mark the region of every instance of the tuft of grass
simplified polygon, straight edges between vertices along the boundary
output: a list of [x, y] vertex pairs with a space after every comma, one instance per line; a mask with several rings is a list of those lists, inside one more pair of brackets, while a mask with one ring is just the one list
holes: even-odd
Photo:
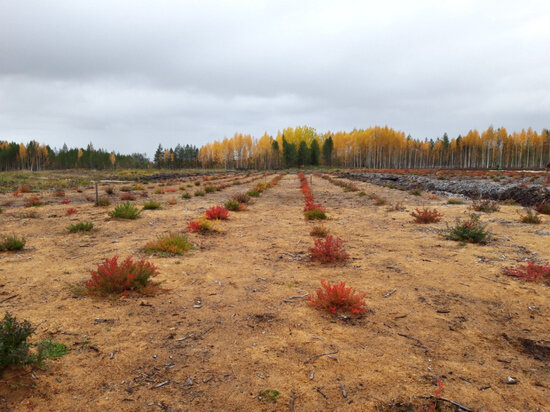
[[126, 202], [121, 204], [117, 205], [113, 211], [109, 212], [109, 216], [114, 218], [129, 219], [137, 219], [140, 215], [141, 211], [137, 207], [133, 205], [129, 202]]
[[191, 195], [187, 192], [186, 192], [182, 194], [182, 199], [190, 199], [191, 197]]
[[259, 191], [255, 189], [251, 189], [253, 190], [249, 190], [246, 194], [250, 197], [259, 197], [260, 195], [260, 191]]
[[25, 247], [26, 241], [23, 237], [19, 238], [14, 235], [10, 235], [12, 236], [6, 236], [1, 240], [0, 241], [0, 251], [12, 251], [21, 250]]
[[521, 223], [532, 224], [539, 224], [543, 221], [542, 220], [536, 211], [531, 208], [527, 208], [526, 210], [526, 214], [524, 215], [520, 215], [520, 221]]
[[205, 193], [212, 193], [217, 191], [215, 190], [217, 190], [215, 186], [209, 185], [205, 185], [204, 188]]
[[102, 197], [98, 199], [96, 206], [103, 207], [109, 206], [111, 203], [109, 199], [107, 198]]
[[79, 223], [68, 225], [67, 230], [71, 233], [84, 232], [88, 232], [92, 230], [94, 226], [92, 222], [79, 222]]
[[143, 206], [143, 210], [155, 210], [160, 209], [162, 208], [160, 202], [152, 201], [154, 200], [150, 200], [146, 202], [145, 202]]
[[447, 200], [447, 204], [456, 205], [460, 205], [465, 203], [466, 202], [462, 199], [458, 198], [450, 198]]
[[380, 197], [376, 197], [375, 200], [374, 204], [377, 206], [381, 206], [386, 204], [387, 203], [386, 200]]
[[448, 227], [444, 232], [446, 238], [451, 240], [463, 242], [476, 243], [486, 243], [489, 237], [489, 234], [485, 225], [480, 222], [480, 216], [472, 213], [467, 220], [463, 221], [458, 220], [454, 227]]
[[414, 196], [420, 196], [422, 195], [422, 191], [419, 189], [413, 189], [408, 192], [408, 193]]
[[198, 196], [197, 197], [201, 196], [205, 196], [205, 192], [201, 190], [197, 190], [196, 192], [195, 190], [194, 196]]
[[183, 255], [184, 252], [193, 248], [193, 244], [188, 239], [186, 235], [175, 233], [170, 233], [163, 236], [159, 236], [156, 241], [147, 243], [144, 248], [144, 252], [151, 254], [158, 254], [161, 256], [168, 256]]
[[325, 238], [329, 233], [329, 229], [323, 226], [314, 226], [310, 232], [310, 236], [314, 237]]
[[361, 191], [356, 194], [361, 197], [367, 196], [366, 192], [362, 191]]
[[500, 206], [499, 206], [498, 202], [491, 200], [487, 199], [483, 200], [482, 199], [478, 200], [474, 200], [471, 206], [471, 208], [475, 211], [489, 213], [496, 212], [500, 210]]
[[238, 193], [233, 196], [233, 199], [242, 204], [245, 204], [249, 202], [250, 201], [250, 197], [248, 194], [244, 193]]

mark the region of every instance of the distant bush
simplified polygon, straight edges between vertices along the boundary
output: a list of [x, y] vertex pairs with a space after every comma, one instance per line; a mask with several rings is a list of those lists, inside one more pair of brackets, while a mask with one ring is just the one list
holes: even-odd
[[122, 186], [120, 189], [120, 191], [125, 192], [130, 192], [132, 190], [130, 186]]
[[0, 251], [14, 251], [23, 249], [26, 243], [26, 241], [23, 237], [19, 238], [14, 235], [10, 235], [12, 236], [7, 236], [3, 237], [0, 241]]
[[390, 211], [405, 211], [406, 209], [402, 202], [397, 202], [393, 204], [389, 206], [388, 206], [387, 210]]
[[319, 261], [323, 263], [340, 262], [349, 258], [349, 254], [344, 251], [343, 248], [344, 240], [330, 235], [323, 239], [316, 239], [313, 247], [310, 247], [310, 260]]
[[160, 188], [155, 189], [154, 193], [157, 194], [164, 194], [165, 192], [165, 190], [164, 189], [159, 187]]
[[543, 221], [542, 220], [538, 214], [537, 213], [537, 212], [530, 208], [526, 208], [526, 214], [524, 215], [520, 215], [520, 220], [522, 223], [533, 224], [539, 224]]
[[126, 202], [116, 206], [114, 210], [109, 213], [109, 217], [110, 216], [114, 218], [129, 219], [137, 219], [140, 215], [141, 211], [135, 206], [128, 202]]
[[109, 199], [104, 197], [102, 197], [98, 199], [96, 206], [103, 207], [109, 206], [111, 203]]
[[61, 189], [57, 189], [56, 191], [55, 189], [54, 196], [59, 197], [64, 197], [65, 195], [65, 191]]
[[126, 258], [122, 263], [118, 264], [118, 257], [114, 256], [112, 259], [106, 258], [104, 262], [98, 266], [96, 270], [91, 272], [91, 279], [85, 283], [86, 290], [92, 295], [103, 295], [118, 294], [130, 291], [142, 291], [149, 283], [151, 278], [158, 274], [158, 270], [152, 263], [142, 260], [134, 262], [131, 257]]
[[136, 200], [136, 198], [135, 194], [129, 192], [125, 192], [127, 193], [122, 194], [120, 198], [124, 201], [132, 201]]
[[78, 210], [74, 208], [68, 208], [66, 211], [66, 212], [68, 215], [72, 215], [78, 213]]
[[182, 194], [182, 199], [190, 199], [191, 197], [191, 195], [187, 192], [186, 192]]
[[310, 296], [308, 300], [309, 304], [313, 306], [327, 311], [330, 313], [335, 315], [342, 312], [345, 312], [357, 315], [362, 314], [366, 312], [366, 303], [364, 300], [366, 293], [356, 293], [352, 287], [346, 287], [345, 281], [337, 284], [331, 284], [321, 279], [322, 288], [317, 289], [316, 294], [318, 296]]
[[229, 214], [228, 210], [225, 207], [217, 205], [206, 210], [205, 215], [207, 220], [227, 220]]
[[209, 185], [205, 185], [204, 188], [205, 193], [212, 193], [217, 191], [215, 190], [217, 190], [215, 186]]
[[61, 200], [61, 204], [66, 205], [66, 204], [70, 204], [71, 202], [71, 200], [67, 198]]
[[323, 209], [319, 209], [315, 208], [304, 212], [304, 216], [306, 220], [323, 220], [327, 218], [326, 214]]
[[166, 188], [166, 193], [172, 193], [177, 192], [177, 189], [175, 188]]
[[249, 202], [250, 201], [250, 197], [248, 194], [244, 193], [238, 193], [233, 196], [233, 200], [236, 200], [237, 202], [245, 204]]
[[70, 233], [83, 232], [88, 232], [92, 230], [94, 226], [92, 222], [79, 222], [79, 223], [68, 225], [67, 229]]
[[36, 196], [31, 196], [26, 200], [25, 207], [36, 207], [44, 205], [44, 203]]
[[462, 199], [458, 198], [450, 198], [447, 200], [447, 204], [460, 205], [465, 203], [466, 202]]
[[260, 191], [256, 190], [257, 189], [252, 189], [247, 192], [247, 195], [250, 197], [259, 197], [260, 195]]
[[205, 192], [200, 190], [196, 191], [195, 190], [194, 196], [204, 196], [205, 194]]
[[326, 227], [322, 226], [314, 226], [310, 232], [310, 236], [322, 238], [324, 238], [329, 234], [329, 230]]
[[224, 203], [224, 207], [228, 210], [233, 211], [239, 211], [244, 210], [245, 206], [237, 201], [232, 199]]
[[175, 199], [170, 199], [166, 202], [170, 205], [175, 205], [177, 204], [177, 200]]
[[196, 186], [200, 186], [201, 182], [200, 184], [200, 181], [195, 181], [194, 184]]
[[105, 188], [105, 193], [109, 195], [113, 195], [115, 193], [115, 189], [112, 187], [109, 187]]
[[480, 221], [480, 216], [472, 213], [467, 221], [457, 221], [454, 227], [448, 228], [444, 231], [446, 238], [451, 240], [468, 242], [473, 243], [484, 243], [488, 240], [489, 234], [486, 229], [486, 225], [483, 225]]
[[150, 253], [156, 253], [162, 255], [182, 255], [186, 251], [190, 250], [193, 246], [186, 235], [175, 233], [170, 233], [170, 234], [158, 237], [156, 241], [147, 243], [144, 248], [145, 252]]
[[374, 204], [378, 206], [381, 206], [386, 204], [386, 200], [380, 197], [377, 197], [373, 200], [375, 200]]
[[490, 213], [499, 211], [500, 209], [498, 202], [492, 200], [486, 199], [484, 200], [474, 200], [471, 206], [472, 209], [476, 211], [481, 212]]
[[419, 189], [413, 189], [409, 191], [409, 195], [410, 194], [414, 196], [420, 196], [422, 195], [422, 191]]
[[143, 208], [145, 210], [153, 210], [160, 209], [162, 208], [160, 202], [156, 202], [156, 201], [151, 200], [144, 203]]
[[536, 203], [535, 210], [539, 213], [549, 215], [550, 215], [550, 202], [546, 201], [547, 202], [541, 202], [537, 204]]
[[540, 265], [529, 260], [525, 266], [521, 266], [517, 268], [504, 268], [502, 272], [506, 275], [513, 276], [523, 280], [528, 281], [534, 282], [542, 280], [546, 280], [550, 281], [550, 265]]
[[424, 208], [421, 210], [417, 208], [410, 214], [414, 218], [414, 222], [417, 223], [423, 224], [439, 222], [442, 216], [434, 207], [433, 211], [428, 208]]
[[215, 231], [214, 227], [212, 222], [203, 217], [193, 221], [190, 221], [187, 226], [187, 230], [191, 232], [198, 233], [206, 233]]

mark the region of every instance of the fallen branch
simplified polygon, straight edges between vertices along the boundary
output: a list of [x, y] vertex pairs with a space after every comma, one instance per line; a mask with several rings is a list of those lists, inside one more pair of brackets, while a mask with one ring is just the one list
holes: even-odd
[[294, 392], [292, 391], [291, 397], [290, 408], [290, 412], [294, 412], [294, 406], [296, 398], [296, 396]]
[[10, 296], [0, 301], [0, 305], [1, 304], [18, 296], [18, 294], [16, 294], [11, 296]]
[[336, 351], [324, 353], [319, 354], [315, 355], [314, 355], [305, 361], [304, 364], [306, 364], [320, 357], [325, 356], [332, 355], [338, 353], [338, 350], [336, 350]]
[[473, 412], [473, 410], [462, 405], [452, 400], [440, 397], [437, 397], [433, 395], [429, 396], [422, 396], [419, 398], [426, 399], [435, 399], [440, 401], [447, 402], [453, 405], [457, 408], [466, 412]]
[[397, 288], [394, 288], [394, 289], [384, 295], [383, 298], [385, 298], [389, 297], [397, 291]]

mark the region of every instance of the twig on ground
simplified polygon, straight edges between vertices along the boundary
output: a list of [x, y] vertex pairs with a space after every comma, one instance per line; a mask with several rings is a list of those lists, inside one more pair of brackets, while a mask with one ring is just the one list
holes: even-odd
[[336, 351], [324, 353], [319, 354], [311, 356], [311, 357], [304, 362], [304, 364], [306, 364], [320, 357], [325, 356], [332, 355], [338, 353], [338, 350], [336, 350]]
[[389, 297], [397, 291], [397, 288], [392, 289], [390, 292], [389, 292], [384, 295], [383, 298], [385, 298]]
[[18, 294], [17, 294], [10, 296], [2, 300], [0, 300], [0, 304], [1, 304], [18, 296]]
[[290, 412], [294, 412], [294, 403], [295, 405], [296, 396], [294, 392], [295, 391], [292, 391], [291, 396], [290, 408]]
[[340, 384], [340, 388], [342, 393], [343, 398], [347, 398], [347, 393], [343, 384]]
[[473, 412], [473, 410], [458, 403], [452, 400], [440, 397], [437, 397], [433, 395], [429, 395], [431, 396], [422, 396], [419, 398], [426, 399], [435, 399], [440, 401], [447, 402], [453, 405], [457, 408], [466, 412]]

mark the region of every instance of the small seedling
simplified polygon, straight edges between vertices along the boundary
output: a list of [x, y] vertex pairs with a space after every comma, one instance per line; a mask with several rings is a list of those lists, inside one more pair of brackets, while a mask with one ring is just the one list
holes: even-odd
[[330, 235], [323, 239], [316, 239], [313, 247], [310, 247], [310, 257], [312, 261], [319, 261], [323, 263], [340, 262], [344, 261], [349, 258], [349, 254], [343, 250], [344, 241], [338, 237], [334, 237]]
[[326, 227], [322, 226], [314, 226], [310, 232], [310, 236], [315, 237], [324, 238], [329, 234], [329, 230]]
[[279, 391], [270, 389], [266, 389], [261, 391], [260, 392], [258, 398], [260, 400], [262, 400], [266, 402], [271, 402], [275, 403], [280, 394]]
[[480, 222], [480, 216], [472, 213], [470, 215], [468, 220], [464, 221], [457, 220], [455, 226], [450, 228], [448, 227], [443, 232], [446, 238], [455, 241], [462, 241], [472, 243], [486, 243], [489, 237], [489, 234], [486, 229], [486, 226]]
[[432, 210], [425, 208], [421, 210], [417, 208], [410, 214], [414, 219], [414, 223], [425, 224], [439, 222], [442, 216], [435, 208]]

